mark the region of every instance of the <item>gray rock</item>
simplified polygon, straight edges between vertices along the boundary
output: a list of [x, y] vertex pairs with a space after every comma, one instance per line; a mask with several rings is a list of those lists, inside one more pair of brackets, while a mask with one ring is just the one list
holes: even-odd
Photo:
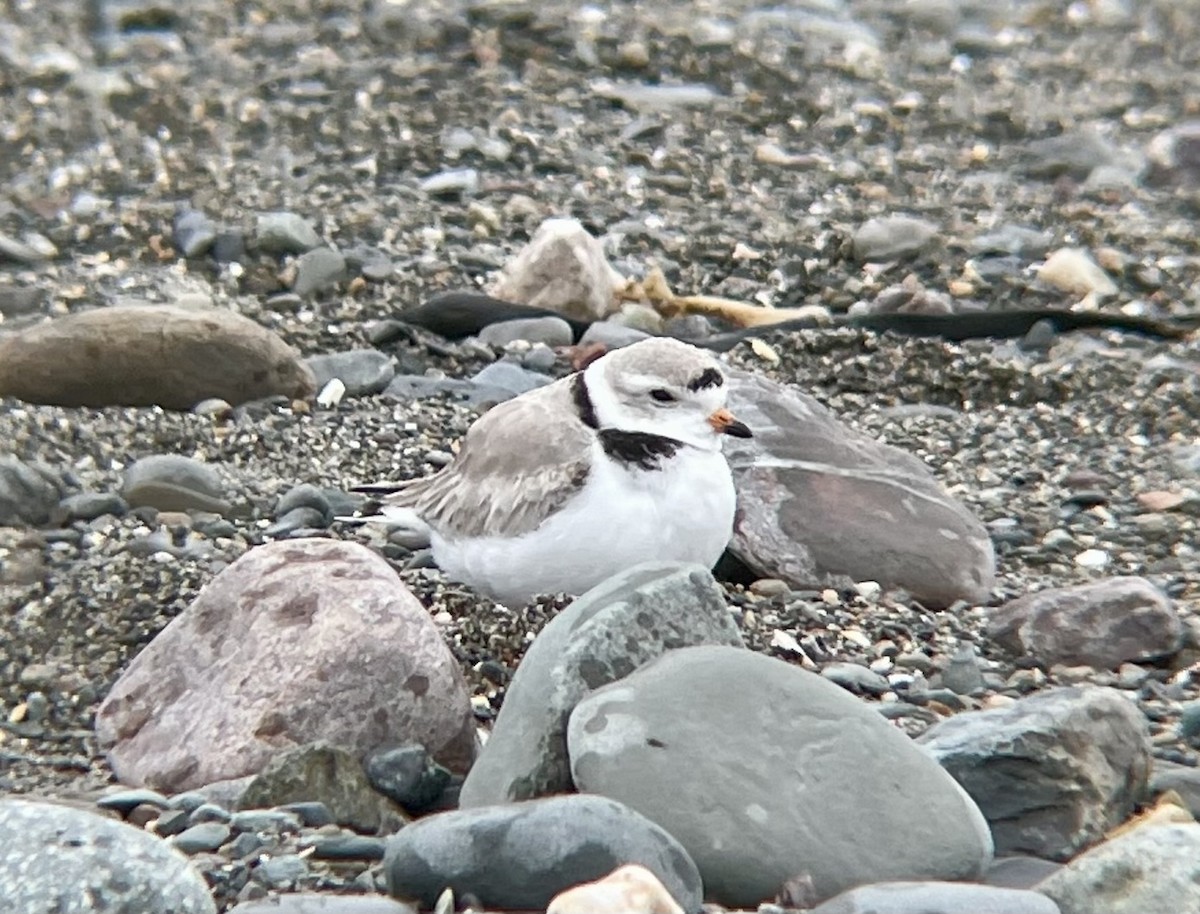
[[273, 833], [292, 833], [299, 832], [303, 826], [302, 818], [296, 813], [280, 809], [243, 809], [232, 814], [229, 821], [231, 827], [234, 831]]
[[598, 80], [592, 84], [592, 91], [598, 96], [613, 100], [634, 111], [658, 111], [679, 108], [711, 107], [721, 96], [712, 86], [698, 84], [663, 85], [628, 82], [614, 82], [607, 80]]
[[1035, 887], [1043, 880], [1062, 868], [1061, 864], [1035, 857], [1018, 855], [996, 858], [988, 870], [984, 878], [986, 884], [1005, 888], [1030, 889]]
[[436, 759], [452, 769], [465, 770], [476, 753], [473, 719], [461, 671], [423, 605], [408, 591], [385, 560], [361, 545], [321, 539], [273, 542], [251, 550], [216, 576], [190, 606], [132, 660], [95, 714], [97, 734], [120, 781], [177, 792], [259, 772], [281, 745], [327, 741], [360, 755], [378, 745], [415, 741], [428, 747]]
[[461, 168], [442, 171], [428, 176], [421, 181], [419, 186], [422, 191], [432, 196], [471, 195], [478, 191], [480, 179], [478, 170], [471, 168]]
[[574, 339], [571, 327], [565, 320], [555, 317], [540, 317], [511, 320], [490, 324], [481, 330], [478, 337], [481, 342], [500, 348], [519, 339], [531, 342], [540, 342], [551, 347], [563, 347], [571, 345]]
[[504, 269], [491, 293], [500, 299], [548, 309], [581, 320], [599, 320], [615, 310], [614, 294], [623, 284], [623, 279], [608, 263], [601, 243], [575, 219], [550, 219], [541, 224], [529, 243]]
[[336, 823], [336, 819], [330, 809], [324, 802], [306, 800], [281, 804], [281, 810], [297, 815], [305, 828], [317, 828]]
[[591, 692], [572, 711], [567, 734], [571, 771], [578, 789], [619, 800], [665, 828], [683, 844], [700, 869], [708, 898], [728, 907], [754, 907], [801, 873], [810, 878], [818, 900], [861, 884], [886, 879], [970, 879], [979, 876], [991, 858], [991, 840], [981, 814], [941, 767], [870, 707], [819, 676], [760, 654], [717, 645], [672, 650], [620, 681]]
[[50, 469], [36, 463], [23, 461], [13, 455], [0, 455], [0, 526], [40, 525], [49, 522], [62, 494], [62, 482]]
[[175, 914], [215, 914], [216, 908], [203, 879], [192, 869], [186, 859], [160, 839], [141, 830], [83, 810], [57, 804], [7, 799], [0, 800], [0, 895], [5, 910], [20, 914], [89, 914], [102, 899], [105, 914], [143, 914], [150, 911], [169, 911]]
[[312, 855], [318, 859], [341, 860], [383, 860], [386, 848], [386, 841], [382, 838], [357, 835], [338, 834], [326, 836], [318, 835], [310, 841], [314, 850]]
[[478, 372], [470, 379], [473, 384], [483, 388], [497, 388], [516, 396], [545, 385], [555, 380], [549, 376], [536, 372], [530, 371], [515, 363], [503, 360], [488, 365]]
[[0, 260], [7, 259], [20, 263], [31, 264], [39, 263], [56, 255], [57, 251], [54, 245], [43, 236], [32, 233], [28, 233], [24, 236], [24, 240], [19, 240], [5, 233], [0, 233]]
[[303, 297], [334, 286], [347, 277], [346, 258], [340, 253], [328, 247], [319, 247], [305, 252], [296, 261], [296, 275], [292, 287], [292, 292]]
[[395, 365], [391, 356], [374, 349], [364, 349], [314, 356], [306, 360], [316, 379], [316, 385], [319, 390], [336, 377], [346, 386], [345, 396], [353, 397], [373, 395], [385, 390], [395, 374]]
[[853, 254], [858, 261], [883, 261], [914, 256], [926, 250], [937, 238], [938, 228], [925, 220], [904, 216], [890, 216], [869, 220], [857, 229], [852, 238]]
[[617, 576], [577, 598], [542, 630], [523, 658], [510, 685], [490, 737], [462, 787], [459, 804], [464, 808], [494, 804], [569, 791], [572, 785], [566, 743], [567, 715], [587, 692], [628, 675], [644, 663], [674, 648], [706, 643], [743, 646], [719, 586], [705, 568], [667, 563], [646, 563]]
[[298, 508], [308, 508], [314, 510], [321, 519], [321, 525], [326, 526], [332, 522], [335, 513], [328, 497], [324, 490], [307, 482], [293, 487], [281, 496], [277, 502], [273, 514], [278, 518]]
[[1054, 240], [1048, 233], [1028, 227], [1010, 224], [1003, 224], [988, 232], [976, 237], [969, 242], [968, 246], [973, 253], [983, 255], [994, 255], [1001, 254], [1037, 257], [1048, 251]]
[[1012, 652], [1031, 655], [1044, 664], [1086, 665], [1102, 669], [1116, 669], [1123, 663], [1158, 659], [1174, 654], [1183, 644], [1183, 625], [1171, 599], [1146, 579], [1139, 577], [1115, 577], [1087, 584], [1045, 590], [1016, 599], [988, 611], [987, 635]]
[[544, 909], [555, 894], [570, 887], [605, 876], [621, 864], [638, 863], [653, 872], [688, 913], [699, 910], [702, 899], [701, 880], [694, 863], [677, 841], [659, 826], [617, 802], [598, 796], [574, 795], [436, 814], [412, 823], [390, 838], [383, 866], [390, 895], [432, 906], [445, 888], [450, 887], [459, 896], [470, 892], [488, 909]]
[[265, 252], [276, 254], [301, 254], [317, 247], [322, 243], [320, 238], [310, 224], [299, 215], [287, 211], [259, 214], [256, 221], [256, 235], [259, 248]]
[[724, 448], [732, 468], [740, 506], [731, 551], [760, 577], [779, 578], [798, 589], [872, 580], [887, 588], [902, 587], [928, 606], [946, 607], [958, 600], [986, 601], [995, 575], [995, 558], [988, 531], [967, 508], [949, 495], [919, 458], [850, 429], [811, 397], [758, 375], [730, 371], [729, 408], [754, 431], [754, 439], [728, 439]]
[[974, 646], [970, 644], [963, 644], [956, 651], [942, 671], [941, 676], [943, 685], [958, 695], [969, 695], [984, 687], [983, 673]]
[[199, 257], [208, 253], [216, 242], [218, 231], [217, 225], [203, 213], [195, 210], [185, 209], [176, 215], [174, 222], [174, 245], [188, 259]]
[[128, 511], [129, 505], [120, 495], [113, 493], [82, 492], [71, 495], [61, 500], [58, 506], [58, 513], [67, 522], [78, 520], [89, 521], [105, 515], [122, 516]]
[[451, 773], [431, 759], [423, 746], [412, 745], [390, 748], [381, 748], [371, 753], [364, 759], [363, 766], [368, 779], [374, 789], [398, 803], [410, 813], [418, 813], [434, 805], [442, 796], [451, 779]]
[[826, 679], [851, 692], [879, 696], [889, 691], [890, 685], [885, 677], [860, 664], [848, 662], [835, 662], [825, 665], [821, 670], [821, 676]]
[[1174, 790], [1194, 817], [1200, 817], [1200, 769], [1190, 767], [1176, 766], [1156, 760], [1148, 785], [1149, 794], [1153, 796]]
[[1039, 884], [1038, 890], [1056, 901], [1063, 914], [1139, 914], [1200, 911], [1200, 824], [1182, 823], [1139, 827], [1115, 838], [1074, 859], [1065, 867]]
[[270, 857], [262, 862], [257, 869], [258, 873], [270, 887], [280, 889], [288, 889], [294, 887], [296, 883], [309, 874], [309, 868], [305, 859], [295, 854], [286, 854], [278, 856]]
[[1193, 186], [1200, 182], [1200, 119], [1171, 126], [1154, 137], [1146, 149], [1149, 165], [1146, 178], [1147, 183], [1155, 186], [1172, 185]]
[[[10, 396], [33, 403], [72, 407], [155, 406], [186, 411], [205, 399], [220, 398], [237, 405], [278, 395], [303, 399], [316, 391], [312, 376], [296, 352], [275, 333], [244, 316], [215, 307], [197, 311], [171, 306], [127, 306], [91, 309], [42, 322], [0, 340], [0, 396]], [[63, 367], [87, 365], [86, 371]]]
[[44, 290], [31, 286], [19, 286], [5, 283], [0, 285], [0, 315], [7, 317], [15, 317], [34, 313], [40, 308], [46, 297]]
[[220, 848], [231, 837], [232, 831], [228, 825], [217, 821], [207, 821], [190, 826], [175, 836], [172, 843], [178, 850], [189, 855], [204, 852], [213, 852]]
[[[448, 394], [458, 398], [466, 399], [478, 393], [478, 387], [470, 381], [450, 378], [432, 378], [421, 375], [402, 375], [394, 376], [383, 392], [384, 396], [400, 400], [417, 399]], [[502, 399], [507, 398], [506, 394], [498, 392]]]
[[362, 832], [373, 832], [379, 827], [381, 798], [373, 790], [358, 759], [347, 750], [324, 743], [314, 743], [281, 751], [273, 757], [252, 781], [240, 799], [240, 805], [246, 808], [283, 806], [303, 801], [318, 801], [327, 807], [334, 820]]
[[1025, 146], [1022, 156], [1023, 171], [1030, 176], [1051, 179], [1067, 176], [1083, 182], [1097, 166], [1112, 164], [1117, 158], [1119, 153], [1109, 142], [1094, 131], [1086, 129], [1048, 138], [1031, 141]]
[[162, 511], [202, 511], [225, 515], [230, 514], [231, 508], [225, 497], [225, 486], [218, 472], [211, 466], [191, 458], [176, 454], [150, 455], [137, 461], [125, 470], [122, 486], [123, 497], [130, 507], [152, 507]]
[[96, 806], [102, 809], [114, 810], [126, 815], [136, 807], [143, 805], [154, 806], [164, 810], [168, 805], [168, 800], [164, 795], [156, 791], [143, 789], [121, 790], [102, 796], [96, 800]]
[[1146, 786], [1150, 769], [1150, 745], [1146, 720], [1131, 701], [1112, 688], [1058, 688], [1020, 700], [1011, 707], [959, 714], [932, 727], [919, 740], [973, 797], [990, 824], [998, 853], [1023, 853], [1063, 861], [1094, 842], [1127, 817]]
[[579, 342], [581, 346], [593, 344], [601, 344], [610, 350], [624, 347], [650, 337], [650, 335], [640, 330], [607, 320], [593, 322], [582, 335]]
[[378, 896], [357, 896], [341, 894], [295, 893], [278, 895], [262, 900], [242, 902], [229, 909], [228, 914], [418, 914], [418, 909], [414, 906]]
[[942, 882], [890, 882], [862, 886], [851, 889], [813, 908], [810, 914], [1060, 914], [1059, 907], [1051, 899], [1037, 892], [980, 885]]

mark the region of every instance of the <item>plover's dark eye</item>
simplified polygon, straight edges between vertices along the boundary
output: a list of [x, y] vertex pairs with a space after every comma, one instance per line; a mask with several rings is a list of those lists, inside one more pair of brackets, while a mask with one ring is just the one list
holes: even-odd
[[659, 388], [650, 390], [650, 396], [656, 401], [660, 403], [667, 403], [674, 402], [676, 398], [672, 393], [665, 389]]

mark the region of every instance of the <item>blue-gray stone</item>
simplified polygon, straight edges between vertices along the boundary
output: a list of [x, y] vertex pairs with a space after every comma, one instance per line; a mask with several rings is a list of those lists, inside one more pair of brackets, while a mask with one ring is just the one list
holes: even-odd
[[645, 663], [672, 649], [703, 643], [743, 646], [721, 591], [708, 570], [699, 566], [657, 562], [637, 566], [581, 595], [547, 625], [528, 650], [506, 692], [505, 701], [486, 746], [468, 774], [459, 799], [463, 807], [481, 806], [569, 791], [572, 787], [565, 735], [567, 717], [577, 702], [591, 690], [626, 676]]
[[301, 255], [296, 262], [296, 274], [292, 289], [293, 293], [303, 297], [334, 286], [347, 276], [347, 268], [345, 258], [338, 252], [326, 247], [318, 247]]
[[203, 213], [195, 210], [184, 210], [176, 216], [174, 224], [174, 244], [185, 257], [189, 259], [202, 256], [211, 250], [217, 238], [218, 232], [216, 224]]
[[150, 506], [162, 511], [204, 511], [224, 515], [230, 512], [230, 506], [225, 497], [224, 485], [219, 474], [212, 466], [182, 455], [174, 454], [146, 456], [125, 469], [122, 493], [128, 504], [133, 507]]
[[120, 790], [103, 796], [96, 800], [96, 805], [101, 808], [117, 811], [124, 815], [141, 805], [149, 805], [164, 809], [168, 806], [168, 799], [159, 792], [147, 789]]
[[59, 513], [66, 521], [89, 521], [105, 515], [122, 516], [128, 511], [128, 504], [120, 495], [113, 493], [82, 492], [71, 495], [61, 500], [58, 507]]
[[215, 851], [228, 841], [231, 835], [231, 830], [229, 826], [223, 823], [215, 821], [208, 821], [188, 827], [173, 838], [173, 842], [176, 848], [185, 853], [190, 854]]
[[432, 906], [447, 886], [457, 894], [472, 893], [488, 909], [544, 909], [554, 896], [569, 887], [605, 876], [618, 866], [629, 863], [639, 864], [652, 871], [687, 912], [699, 911], [703, 896], [701, 881], [693, 861], [675, 839], [656, 824], [619, 803], [599, 796], [567, 795], [538, 800], [436, 814], [411, 823], [389, 839], [383, 866], [390, 895]]
[[382, 748], [371, 753], [364, 759], [364, 769], [371, 786], [377, 791], [395, 801], [411, 813], [418, 813], [434, 805], [441, 797], [451, 779], [450, 771], [433, 761], [423, 746], [412, 745], [392, 748]]
[[259, 214], [256, 223], [256, 235], [259, 248], [265, 252], [277, 254], [300, 254], [317, 247], [321, 244], [321, 239], [309, 223], [297, 214], [285, 212]]
[[1001, 888], [986, 885], [940, 882], [887, 882], [856, 887], [824, 902], [811, 910], [810, 914], [967, 914], [1061, 914], [1058, 905], [1048, 897], [1035, 891]]
[[346, 396], [353, 397], [373, 395], [385, 391], [395, 374], [395, 366], [392, 357], [385, 353], [372, 349], [361, 349], [315, 356], [305, 360], [314, 374], [318, 391], [335, 378], [343, 382], [346, 388]]

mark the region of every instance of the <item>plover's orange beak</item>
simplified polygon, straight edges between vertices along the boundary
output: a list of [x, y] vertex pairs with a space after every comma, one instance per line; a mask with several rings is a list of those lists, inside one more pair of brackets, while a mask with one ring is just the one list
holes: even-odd
[[708, 418], [708, 422], [718, 433], [740, 438], [749, 438], [753, 437], [751, 430], [734, 416], [729, 410], [722, 408], [711, 414]]

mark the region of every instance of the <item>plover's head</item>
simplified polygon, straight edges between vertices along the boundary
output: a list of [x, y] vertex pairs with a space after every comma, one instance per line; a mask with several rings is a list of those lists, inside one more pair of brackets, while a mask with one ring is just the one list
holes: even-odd
[[586, 371], [588, 386], [600, 427], [663, 435], [706, 450], [720, 450], [723, 435], [750, 438], [752, 432], [726, 409], [726, 379], [720, 365], [710, 353], [674, 339], [650, 338], [610, 353], [593, 363]]

